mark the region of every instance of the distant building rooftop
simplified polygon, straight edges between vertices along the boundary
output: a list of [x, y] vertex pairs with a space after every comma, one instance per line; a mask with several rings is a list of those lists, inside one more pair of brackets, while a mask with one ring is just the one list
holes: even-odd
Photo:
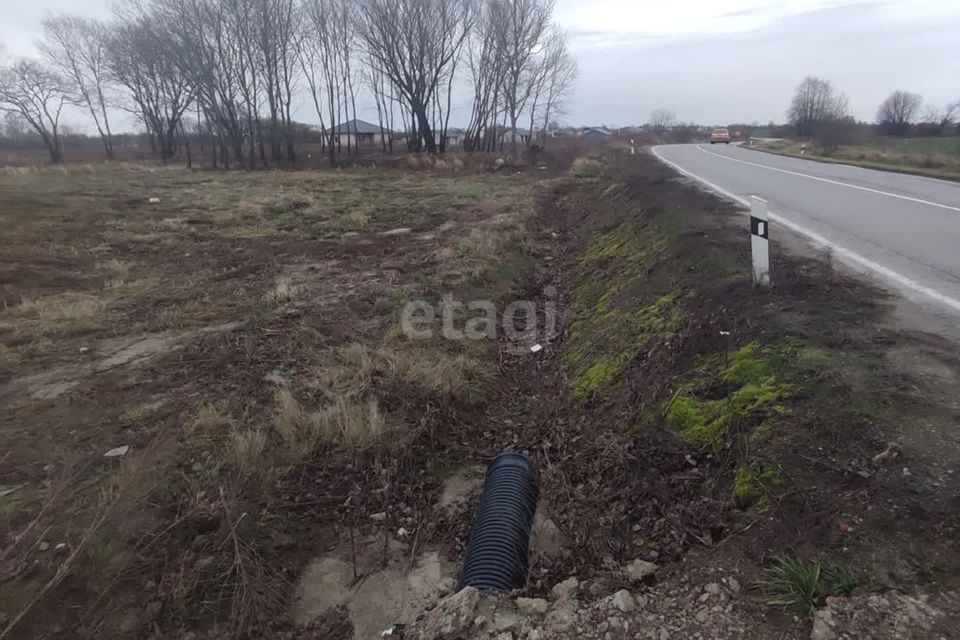
[[[357, 119], [353, 119], [339, 124], [332, 129], [333, 134], [345, 134], [349, 133], [366, 134], [381, 134], [379, 133], [391, 134], [390, 130], [385, 127], [382, 128], [378, 125]], [[323, 132], [330, 135], [331, 129], [327, 129]]]

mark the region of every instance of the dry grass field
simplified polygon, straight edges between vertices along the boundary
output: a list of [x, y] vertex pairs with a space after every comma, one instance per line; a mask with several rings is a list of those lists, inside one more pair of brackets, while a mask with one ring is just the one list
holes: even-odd
[[807, 145], [802, 155], [800, 143], [786, 140], [757, 143], [757, 148], [787, 155], [800, 156], [821, 161], [836, 162], [877, 169], [911, 173], [938, 178], [955, 180], [960, 179], [960, 137], [938, 137], [934, 138], [881, 138], [868, 143], [844, 146], [830, 150], [821, 149], [813, 145]]
[[[184, 170], [121, 165], [114, 168], [80, 167], [34, 171], [0, 177], [0, 395], [0, 516], [4, 570], [17, 578], [0, 581], [4, 625], [23, 613], [17, 629], [49, 628], [51, 611], [59, 625], [78, 624], [91, 636], [122, 628], [132, 637], [144, 630], [122, 617], [148, 581], [169, 598], [164, 615], [175, 621], [228, 618], [237, 629], [268, 613], [282, 591], [285, 562], [296, 572], [295, 552], [263, 562], [258, 557], [297, 526], [276, 504], [304, 499], [296, 486], [305, 467], [324, 459], [338, 478], [322, 490], [357, 492], [356, 514], [373, 498], [365, 489], [399, 475], [417, 452], [383, 461], [382, 450], [422, 441], [453, 416], [468, 422], [498, 381], [495, 342], [408, 341], [399, 330], [398, 309], [410, 298], [438, 302], [443, 293], [494, 300], [510, 292], [529, 257], [526, 224], [535, 210], [536, 180], [522, 173], [361, 170], [329, 172], [190, 173]], [[382, 475], [354, 477], [359, 460], [382, 469]], [[430, 463], [442, 466], [441, 451]], [[124, 455], [104, 456], [117, 447]]]
[[[547, 597], [556, 583], [576, 575], [582, 584], [579, 626], [539, 636], [567, 640], [606, 621], [608, 596], [625, 587], [650, 604], [623, 615], [633, 626], [677, 638], [810, 638], [811, 613], [839, 597], [882, 593], [939, 594], [957, 590], [959, 359], [947, 340], [890, 324], [885, 294], [836, 270], [830, 259], [773, 252], [774, 289], [753, 289], [743, 213], [688, 184], [650, 157], [608, 149], [564, 167], [500, 167], [411, 158], [387, 167], [300, 171], [220, 172], [126, 164], [14, 170], [0, 179], [0, 638], [366, 638], [401, 620], [409, 623], [454, 586], [485, 462], [503, 450], [527, 451], [541, 474], [538, 516], [552, 541], [546, 552], [535, 539], [524, 596]], [[432, 327], [474, 319], [469, 301], [489, 301], [502, 321], [511, 302], [529, 301], [513, 338], [453, 340], [403, 331], [404, 308], [418, 300], [438, 311]], [[638, 560], [660, 566], [654, 579], [632, 584], [623, 569]], [[730, 577], [740, 586], [725, 607], [701, 604]], [[558, 319], [556, 333], [540, 332], [541, 311]], [[956, 628], [949, 606], [936, 619], [937, 629]], [[495, 637], [496, 630], [477, 627], [471, 639]]]

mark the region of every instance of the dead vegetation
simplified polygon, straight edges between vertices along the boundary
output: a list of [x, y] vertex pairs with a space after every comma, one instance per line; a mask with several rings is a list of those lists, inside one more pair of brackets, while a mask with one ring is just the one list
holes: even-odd
[[920, 175], [956, 181], [960, 176], [960, 142], [953, 136], [925, 138], [880, 138], [856, 144], [826, 147], [789, 140], [758, 141], [753, 145], [763, 151], [827, 162], [849, 164], [866, 168]]
[[[690, 549], [703, 549], [711, 572], [734, 567], [760, 579], [777, 574], [767, 599], [808, 611], [825, 597], [858, 588], [949, 589], [957, 564], [949, 546], [932, 531], [940, 526], [951, 527], [949, 490], [935, 487], [945, 452], [955, 461], [960, 453], [947, 428], [952, 424], [950, 401], [916, 375], [891, 366], [885, 355], [890, 344], [927, 353], [923, 337], [884, 327], [883, 294], [847, 276], [827, 260], [807, 260], [779, 254], [774, 266], [776, 288], [770, 293], [754, 291], [749, 280], [748, 245], [737, 214], [706, 215], [727, 208], [710, 196], [686, 186], [651, 158], [610, 158], [602, 171], [577, 178], [577, 188], [560, 188], [553, 209], [540, 215], [540, 234], [559, 240], [544, 247], [532, 292], [557, 281], [571, 284], [563, 296], [568, 328], [546, 367], [521, 358], [506, 365], [522, 386], [503, 416], [534, 414], [520, 438], [540, 461], [544, 497], [576, 553], [532, 568], [531, 587], [545, 589], [570, 573], [610, 581], [609, 568], [639, 558], [691, 573]], [[921, 442], [915, 437], [909, 478], [920, 468], [921, 488], [904, 485], [901, 463], [875, 466], [871, 461], [915, 418], [932, 427]], [[781, 633], [774, 620], [758, 615], [751, 637], [766, 638]], [[804, 558], [781, 572], [769, 562], [773, 556]], [[809, 577], [812, 566], [830, 567], [830, 576]], [[494, 438], [492, 449], [509, 445], [509, 437]], [[925, 572], [935, 566], [937, 579]]]
[[364, 449], [380, 444], [386, 430], [386, 421], [379, 408], [379, 403], [376, 398], [354, 399], [344, 396], [335, 397], [332, 401], [314, 411], [306, 410], [288, 390], [277, 391], [273, 425], [289, 454], [300, 460], [310, 457], [320, 444], [334, 444], [353, 449]]
[[292, 283], [289, 278], [284, 277], [279, 279], [276, 285], [266, 292], [263, 296], [263, 300], [266, 304], [276, 306], [293, 300], [301, 296], [304, 291], [304, 287]]
[[96, 326], [101, 321], [106, 305], [104, 301], [92, 295], [72, 292], [50, 296], [22, 299], [16, 310], [39, 335], [60, 334], [82, 331]]
[[496, 377], [490, 366], [466, 354], [449, 355], [438, 348], [417, 348], [408, 344], [393, 348], [385, 346], [375, 348], [359, 343], [354, 343], [336, 350], [336, 364], [322, 371], [322, 379], [332, 397], [356, 397], [380, 390], [425, 397], [443, 404], [466, 406], [476, 405], [486, 400]]
[[[0, 609], [10, 633], [42, 633], [56, 624], [75, 637], [139, 637], [153, 629], [221, 629], [237, 637], [283, 626], [292, 584], [304, 558], [330, 540], [369, 525], [369, 510], [384, 510], [384, 486], [418, 496], [433, 439], [452, 418], [461, 424], [476, 420], [498, 382], [494, 345], [450, 345], [441, 340], [410, 341], [398, 331], [397, 313], [409, 298], [435, 299], [456, 280], [447, 277], [495, 246], [486, 275], [471, 282], [471, 295], [502, 296], [517, 282], [524, 223], [532, 215], [534, 181], [523, 175], [472, 173], [419, 175], [383, 170], [321, 174], [193, 174], [172, 170], [153, 172], [19, 172], [0, 181], [0, 213], [12, 232], [3, 236], [0, 268], [7, 275], [0, 318], [0, 391], [11, 404], [0, 437], [4, 463], [0, 478], [0, 513], [5, 555], [0, 564]], [[99, 491], [122, 480], [142, 496], [121, 517]], [[127, 480], [115, 461], [131, 465], [150, 450], [153, 482]], [[66, 378], [54, 397], [29, 395], [32, 384], [47, 384], [57, 370]], [[47, 474], [77, 468], [69, 484], [50, 483]], [[460, 241], [482, 227], [483, 247]], [[44, 441], [56, 441], [65, 453], [55, 456]], [[61, 539], [70, 553], [55, 550]]]
[[[741, 230], [724, 222], [722, 204], [682, 184], [649, 158], [610, 156], [538, 186], [522, 174], [407, 174], [385, 170], [316, 174], [123, 174], [111, 177], [15, 176], [0, 184], [0, 206], [14, 201], [26, 217], [2, 239], [5, 307], [0, 316], [0, 375], [17, 382], [59, 368], [88, 372], [55, 399], [10, 392], [9, 418], [0, 430], [0, 489], [1, 536], [0, 609], [14, 633], [41, 634], [57, 624], [75, 637], [141, 637], [153, 634], [264, 637], [287, 632], [286, 607], [307, 557], [374, 537], [379, 544], [441, 549], [455, 561], [469, 528], [469, 507], [439, 515], [434, 507], [450, 469], [481, 462], [503, 449], [528, 450], [540, 464], [542, 495], [571, 552], [536, 560], [527, 591], [542, 592], [570, 573], [612, 586], [623, 578], [618, 568], [639, 557], [684, 572], [694, 547], [780, 585], [755, 598], [810, 604], [810, 579], [782, 574], [770, 557], [802, 558], [800, 570], [820, 562], [815, 598], [850, 589], [920, 586], [931, 568], [947, 577], [955, 565], [939, 532], [949, 530], [949, 492], [923, 471], [930, 452], [950, 449], [932, 435], [892, 447], [900, 424], [947, 425], [950, 410], [922, 381], [891, 370], [883, 353], [894, 340], [916, 346], [912, 339], [875, 326], [883, 311], [879, 296], [823, 261], [778, 260], [773, 294], [752, 290]], [[504, 341], [413, 340], [401, 332], [398, 319], [405, 303], [421, 299], [450, 312], [457, 327], [468, 317], [457, 301], [526, 299], [543, 306], [546, 286], [557, 287], [562, 330], [536, 354], [511, 352]], [[130, 480], [129, 494], [100, 522], [101, 489], [127, 477], [104, 451], [129, 444], [121, 465], [149, 459], [151, 474]], [[43, 305], [21, 309], [20, 301], [62, 297], [103, 303], [85, 320], [46, 319], [57, 331], [42, 331]], [[149, 330], [149, 358], [99, 353], [110, 339], [134, 355]], [[775, 636], [776, 617], [759, 617], [754, 638]], [[358, 582], [378, 569], [352, 563]], [[341, 615], [316, 623], [344, 632]], [[52, 229], [60, 229], [59, 244], [38, 243]], [[59, 541], [83, 553], [58, 556]], [[160, 205], [144, 203], [145, 192], [160, 194]], [[896, 463], [875, 457], [896, 450]]]

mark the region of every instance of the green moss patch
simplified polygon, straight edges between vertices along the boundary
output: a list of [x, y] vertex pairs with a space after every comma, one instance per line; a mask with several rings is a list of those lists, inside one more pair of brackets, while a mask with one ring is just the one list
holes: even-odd
[[699, 370], [699, 378], [682, 389], [670, 403], [666, 416], [669, 425], [679, 430], [684, 439], [694, 444], [719, 447], [727, 440], [728, 432], [733, 428], [748, 435], [757, 428], [765, 427], [768, 420], [785, 410], [779, 402], [790, 395], [791, 387], [781, 382], [777, 374], [786, 355], [762, 349], [756, 342], [751, 342], [725, 357], [721, 355], [711, 356]]
[[571, 370], [571, 385], [575, 400], [583, 401], [594, 393], [614, 384], [631, 361], [656, 338], [675, 334], [683, 316], [680, 292], [670, 292], [646, 299], [627, 299], [626, 292], [644, 279], [648, 270], [667, 248], [667, 239], [656, 232], [635, 223], [623, 223], [612, 230], [594, 235], [578, 266], [578, 286], [574, 292], [574, 309], [577, 317], [571, 327], [571, 341], [567, 353], [567, 363]]
[[734, 479], [732, 494], [733, 504], [740, 509], [745, 509], [755, 506], [767, 506], [769, 488], [780, 483], [778, 472], [773, 469], [762, 464], [754, 462], [748, 465], [742, 466], [738, 469]]

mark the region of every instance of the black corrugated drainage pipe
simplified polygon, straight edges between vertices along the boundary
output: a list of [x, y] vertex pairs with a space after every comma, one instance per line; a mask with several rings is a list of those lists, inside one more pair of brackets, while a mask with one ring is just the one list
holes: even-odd
[[472, 586], [482, 591], [507, 592], [524, 586], [528, 569], [528, 545], [539, 492], [539, 480], [536, 468], [528, 456], [521, 453], [502, 453], [491, 462], [487, 469], [484, 488], [469, 537], [464, 563], [459, 582], [459, 589]]

